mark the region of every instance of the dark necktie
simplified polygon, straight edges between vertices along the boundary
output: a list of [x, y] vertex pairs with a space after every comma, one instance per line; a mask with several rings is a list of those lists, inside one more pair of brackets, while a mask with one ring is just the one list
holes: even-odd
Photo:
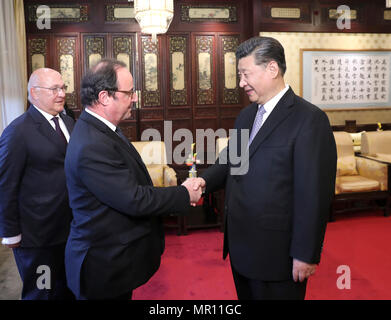
[[65, 144], [66, 146], [67, 144], [68, 143], [66, 138], [60, 127], [59, 121], [58, 117], [53, 117], [52, 120], [54, 121], [55, 125], [55, 129], [57, 133]]
[[130, 142], [129, 141], [123, 133], [121, 129], [118, 126], [115, 131], [118, 136], [128, 145], [130, 145]]

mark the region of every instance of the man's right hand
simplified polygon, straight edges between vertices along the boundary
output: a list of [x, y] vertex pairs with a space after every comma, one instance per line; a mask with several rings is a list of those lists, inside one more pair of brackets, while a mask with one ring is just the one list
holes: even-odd
[[193, 189], [196, 190], [200, 189], [201, 187], [202, 191], [204, 191], [206, 187], [206, 181], [202, 178], [198, 177], [200, 178], [191, 178], [193, 185]]
[[199, 196], [197, 199], [197, 196], [194, 202], [191, 198], [191, 204], [192, 206], [196, 206], [196, 204], [199, 200], [205, 188], [206, 184], [205, 180], [202, 178], [188, 178], [182, 185], [186, 186], [186, 189], [187, 187], [190, 195], [192, 193], [190, 192], [195, 192], [200, 195]]
[[190, 203], [192, 206], [196, 206], [196, 204], [199, 200], [201, 198], [202, 192], [202, 188], [196, 187], [195, 186], [195, 181], [193, 181], [197, 178], [189, 178], [183, 183], [181, 184], [186, 187], [189, 193], [190, 197]]

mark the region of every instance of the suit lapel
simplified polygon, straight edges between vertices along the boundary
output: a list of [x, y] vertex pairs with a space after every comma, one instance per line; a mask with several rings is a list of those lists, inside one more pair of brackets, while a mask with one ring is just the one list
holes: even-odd
[[111, 136], [118, 141], [120, 141], [121, 147], [125, 149], [138, 163], [139, 165], [144, 171], [152, 184], [152, 179], [151, 181], [150, 176], [146, 167], [140, 155], [133, 145], [133, 144], [128, 141], [129, 142], [126, 142], [114, 132], [111, 129], [109, 133], [110, 135]]
[[249, 148], [249, 159], [262, 143], [276, 128], [293, 110], [292, 106], [294, 102], [294, 94], [291, 87], [283, 96], [277, 104], [258, 132], [254, 139]]
[[258, 104], [254, 103], [250, 105], [249, 110], [244, 116], [242, 129], [249, 129], [249, 132], [252, 132], [251, 131], [256, 114], [258, 110]]
[[96, 118], [85, 111], [83, 111], [79, 119], [83, 120], [97, 128], [99, 130], [103, 132], [116, 142], [134, 159], [135, 159], [139, 166], [144, 172], [148, 178], [152, 185], [152, 181], [146, 167], [139, 154], [135, 148], [130, 142], [128, 144], [120, 138], [117, 134], [101, 121]]
[[63, 121], [68, 131], [68, 132], [70, 136], [73, 129], [74, 125], [74, 123], [73, 119], [68, 116], [65, 115], [61, 113], [59, 115]]
[[35, 107], [31, 105], [27, 111], [31, 117], [32, 117], [36, 124], [38, 129], [44, 137], [45, 136], [51, 142], [56, 145], [60, 152], [65, 155], [66, 149], [66, 147], [59, 136], [47, 120]]

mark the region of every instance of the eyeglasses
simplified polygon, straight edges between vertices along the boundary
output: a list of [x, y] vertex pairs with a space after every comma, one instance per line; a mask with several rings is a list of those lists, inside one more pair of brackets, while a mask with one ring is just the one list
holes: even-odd
[[131, 98], [133, 97], [135, 93], [134, 89], [132, 89], [128, 91], [113, 89], [105, 89], [108, 91], [119, 92], [129, 95], [127, 96]]
[[61, 87], [58, 87], [50, 88], [38, 86], [34, 86], [34, 88], [40, 88], [44, 89], [51, 90], [54, 95], [58, 95], [62, 90], [65, 93], [67, 89], [67, 86], [65, 85]]

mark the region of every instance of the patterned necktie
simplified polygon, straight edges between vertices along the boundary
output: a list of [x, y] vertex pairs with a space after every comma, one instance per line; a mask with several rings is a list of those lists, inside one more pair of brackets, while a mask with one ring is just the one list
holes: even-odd
[[266, 112], [263, 105], [259, 107], [255, 118], [249, 140], [249, 145], [251, 144], [254, 138], [258, 132], [262, 125], [263, 120], [263, 116], [265, 113]]
[[65, 136], [60, 127], [59, 121], [58, 117], [53, 117], [52, 120], [54, 121], [55, 125], [55, 130], [65, 144], [66, 145], [68, 144], [67, 140]]

